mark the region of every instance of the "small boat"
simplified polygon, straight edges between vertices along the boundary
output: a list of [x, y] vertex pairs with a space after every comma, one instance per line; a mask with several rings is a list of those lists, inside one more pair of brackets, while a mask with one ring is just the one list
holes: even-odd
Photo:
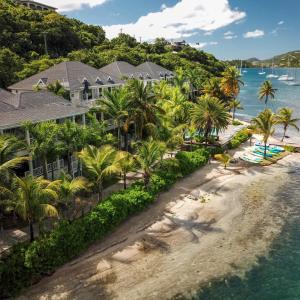
[[291, 86], [300, 86], [300, 82], [290, 81], [289, 81], [285, 83], [288, 85]]
[[272, 74], [270, 74], [265, 77], [267, 78], [278, 78], [278, 75]]
[[279, 76], [274, 74], [274, 60], [273, 58], [272, 67], [272, 73], [266, 76], [266, 78], [270, 78], [268, 79], [274, 78], [278, 78]]
[[281, 75], [278, 79], [280, 81], [295, 81], [295, 78], [293, 76], [289, 75], [290, 71], [290, 56], [288, 56], [288, 74]]
[[262, 68], [261, 72], [257, 73], [260, 75], [265, 75], [266, 73], [264, 70], [263, 65]]
[[278, 79], [280, 81], [294, 81], [294, 77], [290, 76], [286, 74], [285, 75], [281, 75]]

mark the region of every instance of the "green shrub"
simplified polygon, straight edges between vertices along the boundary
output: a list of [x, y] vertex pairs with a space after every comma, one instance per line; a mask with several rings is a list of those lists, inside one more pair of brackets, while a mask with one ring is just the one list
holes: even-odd
[[189, 174], [196, 170], [198, 168], [206, 164], [208, 161], [210, 155], [208, 151], [202, 148], [197, 150], [193, 152], [189, 152], [183, 151], [176, 154], [176, 158], [179, 162], [180, 167], [182, 175], [184, 176]]
[[192, 152], [179, 152], [175, 158], [165, 160], [157, 164], [155, 173], [152, 175], [149, 186], [146, 190], [141, 182], [134, 183], [131, 187], [126, 190], [114, 193], [101, 203], [96, 206], [92, 211], [83, 217], [72, 222], [63, 221], [49, 234], [38, 239], [32, 243], [27, 242], [14, 246], [8, 255], [0, 260], [0, 298], [13, 296], [23, 288], [32, 284], [43, 276], [53, 271], [58, 267], [76, 257], [86, 249], [92, 243], [99, 240], [114, 229], [123, 221], [130, 216], [141, 211], [155, 200], [156, 196], [159, 192], [167, 190], [177, 179], [194, 171], [198, 168], [206, 164], [211, 153], [207, 150], [202, 148]]
[[232, 125], [235, 126], [243, 125], [244, 124], [240, 121], [236, 119], [232, 121]]
[[249, 130], [245, 128], [245, 129], [240, 130], [231, 140], [228, 145], [229, 150], [230, 149], [234, 149], [238, 148], [241, 144], [246, 142], [251, 136], [251, 134], [247, 131]]
[[290, 145], [286, 145], [285, 147], [284, 145], [284, 149], [289, 152], [294, 153], [296, 152], [296, 148], [295, 147]]

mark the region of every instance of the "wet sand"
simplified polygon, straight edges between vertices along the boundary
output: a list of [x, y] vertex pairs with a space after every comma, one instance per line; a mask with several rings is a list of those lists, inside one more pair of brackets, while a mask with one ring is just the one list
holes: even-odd
[[92, 247], [80, 257], [57, 270], [52, 276], [42, 279], [39, 283], [25, 291], [19, 299], [167, 299], [191, 294], [202, 285], [214, 279], [231, 273], [241, 275], [255, 263], [258, 256], [266, 254], [274, 237], [280, 232], [287, 207], [276, 198], [276, 191], [282, 189], [289, 178], [288, 166], [300, 161], [300, 154], [294, 154], [283, 159], [273, 166], [244, 168], [236, 167], [225, 170], [215, 162], [203, 168], [175, 184], [171, 190], [161, 194], [156, 202], [148, 209], [127, 221], [105, 239]]

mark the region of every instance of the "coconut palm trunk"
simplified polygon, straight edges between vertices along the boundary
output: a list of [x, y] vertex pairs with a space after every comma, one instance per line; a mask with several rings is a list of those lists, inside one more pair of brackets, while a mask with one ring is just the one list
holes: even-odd
[[34, 240], [34, 231], [33, 222], [31, 221], [29, 221], [29, 225], [30, 237], [30, 242], [33, 242]]
[[125, 191], [127, 188], [127, 175], [125, 171], [123, 174], [123, 184]]
[[45, 179], [48, 179], [48, 165], [47, 158], [45, 155], [43, 158], [43, 175]]
[[281, 140], [281, 142], [283, 142], [286, 135], [287, 130], [287, 126], [285, 124], [284, 129], [284, 131], [283, 136]]
[[264, 159], [268, 158], [267, 157], [267, 143], [265, 140], [264, 145]]
[[121, 130], [120, 121], [118, 121], [117, 124], [117, 129], [118, 143], [118, 149], [121, 150]]
[[144, 178], [144, 184], [146, 188], [149, 184], [150, 182], [150, 174], [148, 172], [144, 172], [143, 176]]
[[68, 169], [68, 173], [73, 177], [72, 162], [72, 155], [69, 151], [67, 154], [67, 161]]
[[99, 203], [102, 202], [103, 198], [103, 186], [102, 179], [98, 184], [98, 201]]

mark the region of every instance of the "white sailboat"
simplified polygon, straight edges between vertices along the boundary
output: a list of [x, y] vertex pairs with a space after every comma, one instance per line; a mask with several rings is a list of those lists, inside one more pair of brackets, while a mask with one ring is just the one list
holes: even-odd
[[272, 65], [272, 73], [266, 76], [266, 78], [270, 78], [268, 79], [274, 78], [278, 78], [279, 76], [275, 74], [274, 73], [274, 60], [273, 58]]
[[243, 62], [241, 59], [241, 63], [239, 71], [239, 75], [242, 76], [243, 76], [242, 72]]
[[262, 68], [261, 72], [257, 73], [260, 75], [265, 75], [266, 73], [264, 70], [264, 68], [262, 64]]
[[[285, 75], [281, 75], [278, 79], [280, 81], [293, 81], [296, 79], [288, 74], [283, 74]], [[288, 67], [290, 67], [290, 61], [288, 56]]]
[[294, 80], [288, 81], [286, 83], [287, 85], [292, 86], [300, 86], [300, 82], [296, 80], [298, 79], [297, 78], [296, 69], [294, 72]]

